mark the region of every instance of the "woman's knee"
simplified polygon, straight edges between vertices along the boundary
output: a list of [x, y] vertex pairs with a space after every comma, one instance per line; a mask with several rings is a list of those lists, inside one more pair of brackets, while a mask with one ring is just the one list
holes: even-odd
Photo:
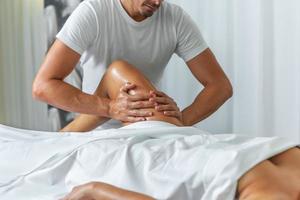
[[149, 90], [155, 90], [155, 88], [152, 84], [146, 77], [146, 76], [139, 71], [136, 67], [127, 62], [123, 60], [114, 60], [109, 66], [105, 74], [105, 82], [114, 84], [114, 86], [120, 87], [127, 82], [128, 82], [132, 83], [136, 85], [136, 90], [142, 90], [140, 89]]
[[130, 76], [132, 74], [140, 73], [135, 67], [126, 61], [124, 60], [114, 60], [109, 66], [106, 73], [114, 76], [118, 76], [118, 78], [120, 78], [119, 76], [122, 75], [122, 77]]

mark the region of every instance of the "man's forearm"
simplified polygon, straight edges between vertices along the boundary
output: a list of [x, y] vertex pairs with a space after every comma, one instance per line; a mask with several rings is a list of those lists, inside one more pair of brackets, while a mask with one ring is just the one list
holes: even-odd
[[37, 99], [43, 101], [49, 104], [67, 111], [95, 115], [99, 116], [108, 117], [109, 104], [110, 100], [107, 98], [101, 98], [95, 95], [91, 95], [84, 93], [78, 89], [60, 80], [53, 79], [46, 82], [39, 84], [34, 84], [39, 86], [34, 86], [33, 95]]
[[230, 87], [225, 87], [220, 84], [210, 84], [212, 85], [207, 85], [198, 95], [192, 104], [186, 108], [182, 111], [183, 123], [186, 126], [190, 126], [195, 124], [203, 120], [209, 116], [213, 113], [222, 105], [232, 96], [232, 88]]

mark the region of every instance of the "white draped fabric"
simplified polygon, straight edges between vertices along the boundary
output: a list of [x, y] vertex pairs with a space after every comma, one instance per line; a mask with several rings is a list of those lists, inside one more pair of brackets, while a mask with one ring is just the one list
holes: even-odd
[[[296, 0], [230, 0], [226, 1], [214, 0], [191, 0], [187, 1], [175, 0], [169, 0], [181, 6], [189, 13], [199, 26], [207, 42], [232, 82], [234, 89], [234, 97], [215, 114], [197, 125], [202, 128], [214, 132], [231, 132], [256, 136], [281, 136], [300, 141], [300, 15], [299, 11], [300, 1]], [[182, 61], [174, 57], [166, 70], [163, 85], [166, 90], [179, 104], [181, 109], [190, 104], [201, 88]]]
[[44, 56], [46, 48], [46, 39], [43, 30], [44, 30], [43, 11], [43, 0], [1, 0], [0, 5], [0, 78], [0, 123], [6, 124], [11, 126], [34, 129], [47, 130], [47, 112], [46, 105], [33, 101], [31, 94], [31, 89], [32, 81]]
[[38, 131], [30, 131], [22, 129], [17, 129], [0, 125], [0, 160], [6, 160], [0, 164], [0, 192], [1, 200], [23, 199], [30, 200], [55, 200], [60, 199], [68, 193], [74, 186], [83, 184], [92, 181], [99, 181], [111, 184], [118, 187], [152, 196], [156, 199], [173, 200], [233, 200], [236, 192], [237, 181], [243, 174], [257, 164], [266, 159], [297, 145], [287, 139], [276, 137], [250, 137], [232, 134], [210, 134], [194, 127], [176, 127], [175, 125], [163, 122], [147, 121], [129, 125], [120, 129], [96, 130], [85, 134], [67, 133], [63, 134]]

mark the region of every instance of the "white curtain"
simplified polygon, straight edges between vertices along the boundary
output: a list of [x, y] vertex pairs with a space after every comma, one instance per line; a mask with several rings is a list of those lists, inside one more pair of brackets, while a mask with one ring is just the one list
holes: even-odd
[[43, 59], [46, 48], [46, 40], [44, 32], [43, 7], [43, 0], [1, 0], [0, 3], [0, 74], [0, 123], [12, 126], [31, 129], [46, 130], [48, 129], [46, 104], [42, 104], [34, 101], [31, 96], [31, 87], [34, 76]]
[[[198, 24], [207, 42], [232, 82], [234, 89], [234, 97], [213, 115], [197, 125], [203, 129], [217, 133], [232, 132], [239, 134], [258, 136], [281, 136], [300, 141], [300, 22], [300, 0], [228, 0], [224, 1], [218, 0], [191, 0], [187, 1], [175, 0], [169, 0], [184, 8]], [[175, 55], [166, 70], [162, 85], [179, 104], [181, 109], [190, 104], [201, 88], [196, 80], [191, 78], [191, 74], [180, 59]]]

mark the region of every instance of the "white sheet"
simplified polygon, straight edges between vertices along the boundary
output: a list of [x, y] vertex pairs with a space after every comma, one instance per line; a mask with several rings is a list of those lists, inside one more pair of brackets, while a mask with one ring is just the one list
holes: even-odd
[[253, 138], [231, 134], [212, 135], [193, 127], [179, 127], [163, 122], [150, 121], [136, 123], [119, 129], [99, 130], [83, 134], [73, 133], [62, 134], [50, 132], [23, 130], [0, 125], [0, 200], [7, 200], [56, 200], [62, 197], [77, 185], [92, 181], [102, 181], [123, 188], [147, 194], [157, 199], [164, 199], [181, 200], [185, 199], [196, 200], [233, 200], [236, 189], [237, 181], [241, 175], [258, 163], [268, 158], [292, 147], [297, 144], [282, 138]]

